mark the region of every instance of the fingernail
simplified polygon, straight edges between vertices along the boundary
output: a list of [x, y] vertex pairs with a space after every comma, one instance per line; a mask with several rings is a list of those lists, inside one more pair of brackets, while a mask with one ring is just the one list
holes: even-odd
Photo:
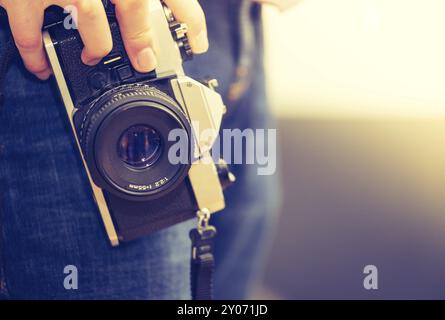
[[208, 38], [206, 30], [202, 30], [195, 38], [191, 37], [190, 42], [193, 52], [197, 54], [205, 53], [208, 50], [209, 46]]
[[138, 68], [140, 72], [147, 72], [151, 71], [155, 69], [157, 65], [157, 59], [155, 54], [152, 48], [145, 48], [138, 53], [137, 58]]

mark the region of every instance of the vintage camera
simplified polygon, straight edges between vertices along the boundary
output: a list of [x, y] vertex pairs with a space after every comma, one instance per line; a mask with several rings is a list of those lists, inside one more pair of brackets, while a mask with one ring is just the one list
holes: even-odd
[[[151, 0], [150, 11], [152, 25], [158, 42], [158, 68], [149, 74], [138, 73], [132, 67], [125, 51], [112, 4], [105, 2], [114, 44], [112, 52], [95, 67], [85, 66], [80, 59], [83, 46], [77, 30], [67, 29], [63, 20], [47, 25], [44, 32], [44, 43], [85, 167], [100, 214], [112, 245], [116, 246], [122, 241], [128, 241], [194, 217], [201, 210], [212, 213], [222, 210], [225, 206], [223, 188], [235, 180], [223, 160], [216, 164], [211, 158], [210, 150], [217, 136], [207, 134], [201, 139], [203, 132], [218, 132], [225, 109], [221, 96], [214, 89], [215, 80], [203, 84], [184, 75], [182, 62], [192, 56], [187, 37], [187, 26], [177, 22], [168, 8], [158, 0]], [[169, 136], [175, 130], [182, 132], [188, 141], [187, 160], [173, 164], [168, 153], [180, 141]]]

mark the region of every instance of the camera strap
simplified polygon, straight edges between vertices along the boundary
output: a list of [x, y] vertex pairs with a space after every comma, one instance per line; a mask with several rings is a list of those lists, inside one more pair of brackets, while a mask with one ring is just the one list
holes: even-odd
[[215, 266], [215, 262], [213, 252], [213, 241], [216, 235], [216, 227], [209, 225], [210, 213], [208, 209], [202, 209], [197, 212], [198, 222], [197, 228], [191, 230], [190, 237], [192, 242], [191, 259], [191, 291], [193, 300], [209, 300], [213, 299], [213, 278]]

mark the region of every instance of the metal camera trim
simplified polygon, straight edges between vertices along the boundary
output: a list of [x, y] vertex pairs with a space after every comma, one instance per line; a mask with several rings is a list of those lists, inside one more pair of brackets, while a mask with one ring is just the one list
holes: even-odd
[[[79, 150], [81, 151], [81, 147], [78, 139], [73, 121], [73, 117], [75, 110], [75, 108], [60, 64], [54, 44], [48, 31], [44, 31], [43, 36], [44, 46], [45, 46], [48, 57], [50, 63], [60, 91], [62, 99], [66, 109], [71, 127]], [[97, 205], [107, 233], [110, 242], [112, 246], [119, 246], [119, 238], [111, 216], [103, 191], [93, 182], [92, 177], [82, 152], [80, 152], [86, 173], [92, 189], [95, 201]]]

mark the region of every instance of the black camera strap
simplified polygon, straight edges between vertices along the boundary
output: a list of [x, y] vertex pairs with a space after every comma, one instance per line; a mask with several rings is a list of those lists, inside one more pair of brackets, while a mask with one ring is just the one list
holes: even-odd
[[198, 227], [190, 231], [190, 237], [192, 242], [191, 261], [191, 291], [193, 300], [209, 300], [213, 299], [213, 278], [215, 266], [215, 262], [213, 252], [213, 241], [216, 235], [216, 227], [209, 225], [210, 213], [207, 209], [203, 209], [197, 212], [198, 220]]

